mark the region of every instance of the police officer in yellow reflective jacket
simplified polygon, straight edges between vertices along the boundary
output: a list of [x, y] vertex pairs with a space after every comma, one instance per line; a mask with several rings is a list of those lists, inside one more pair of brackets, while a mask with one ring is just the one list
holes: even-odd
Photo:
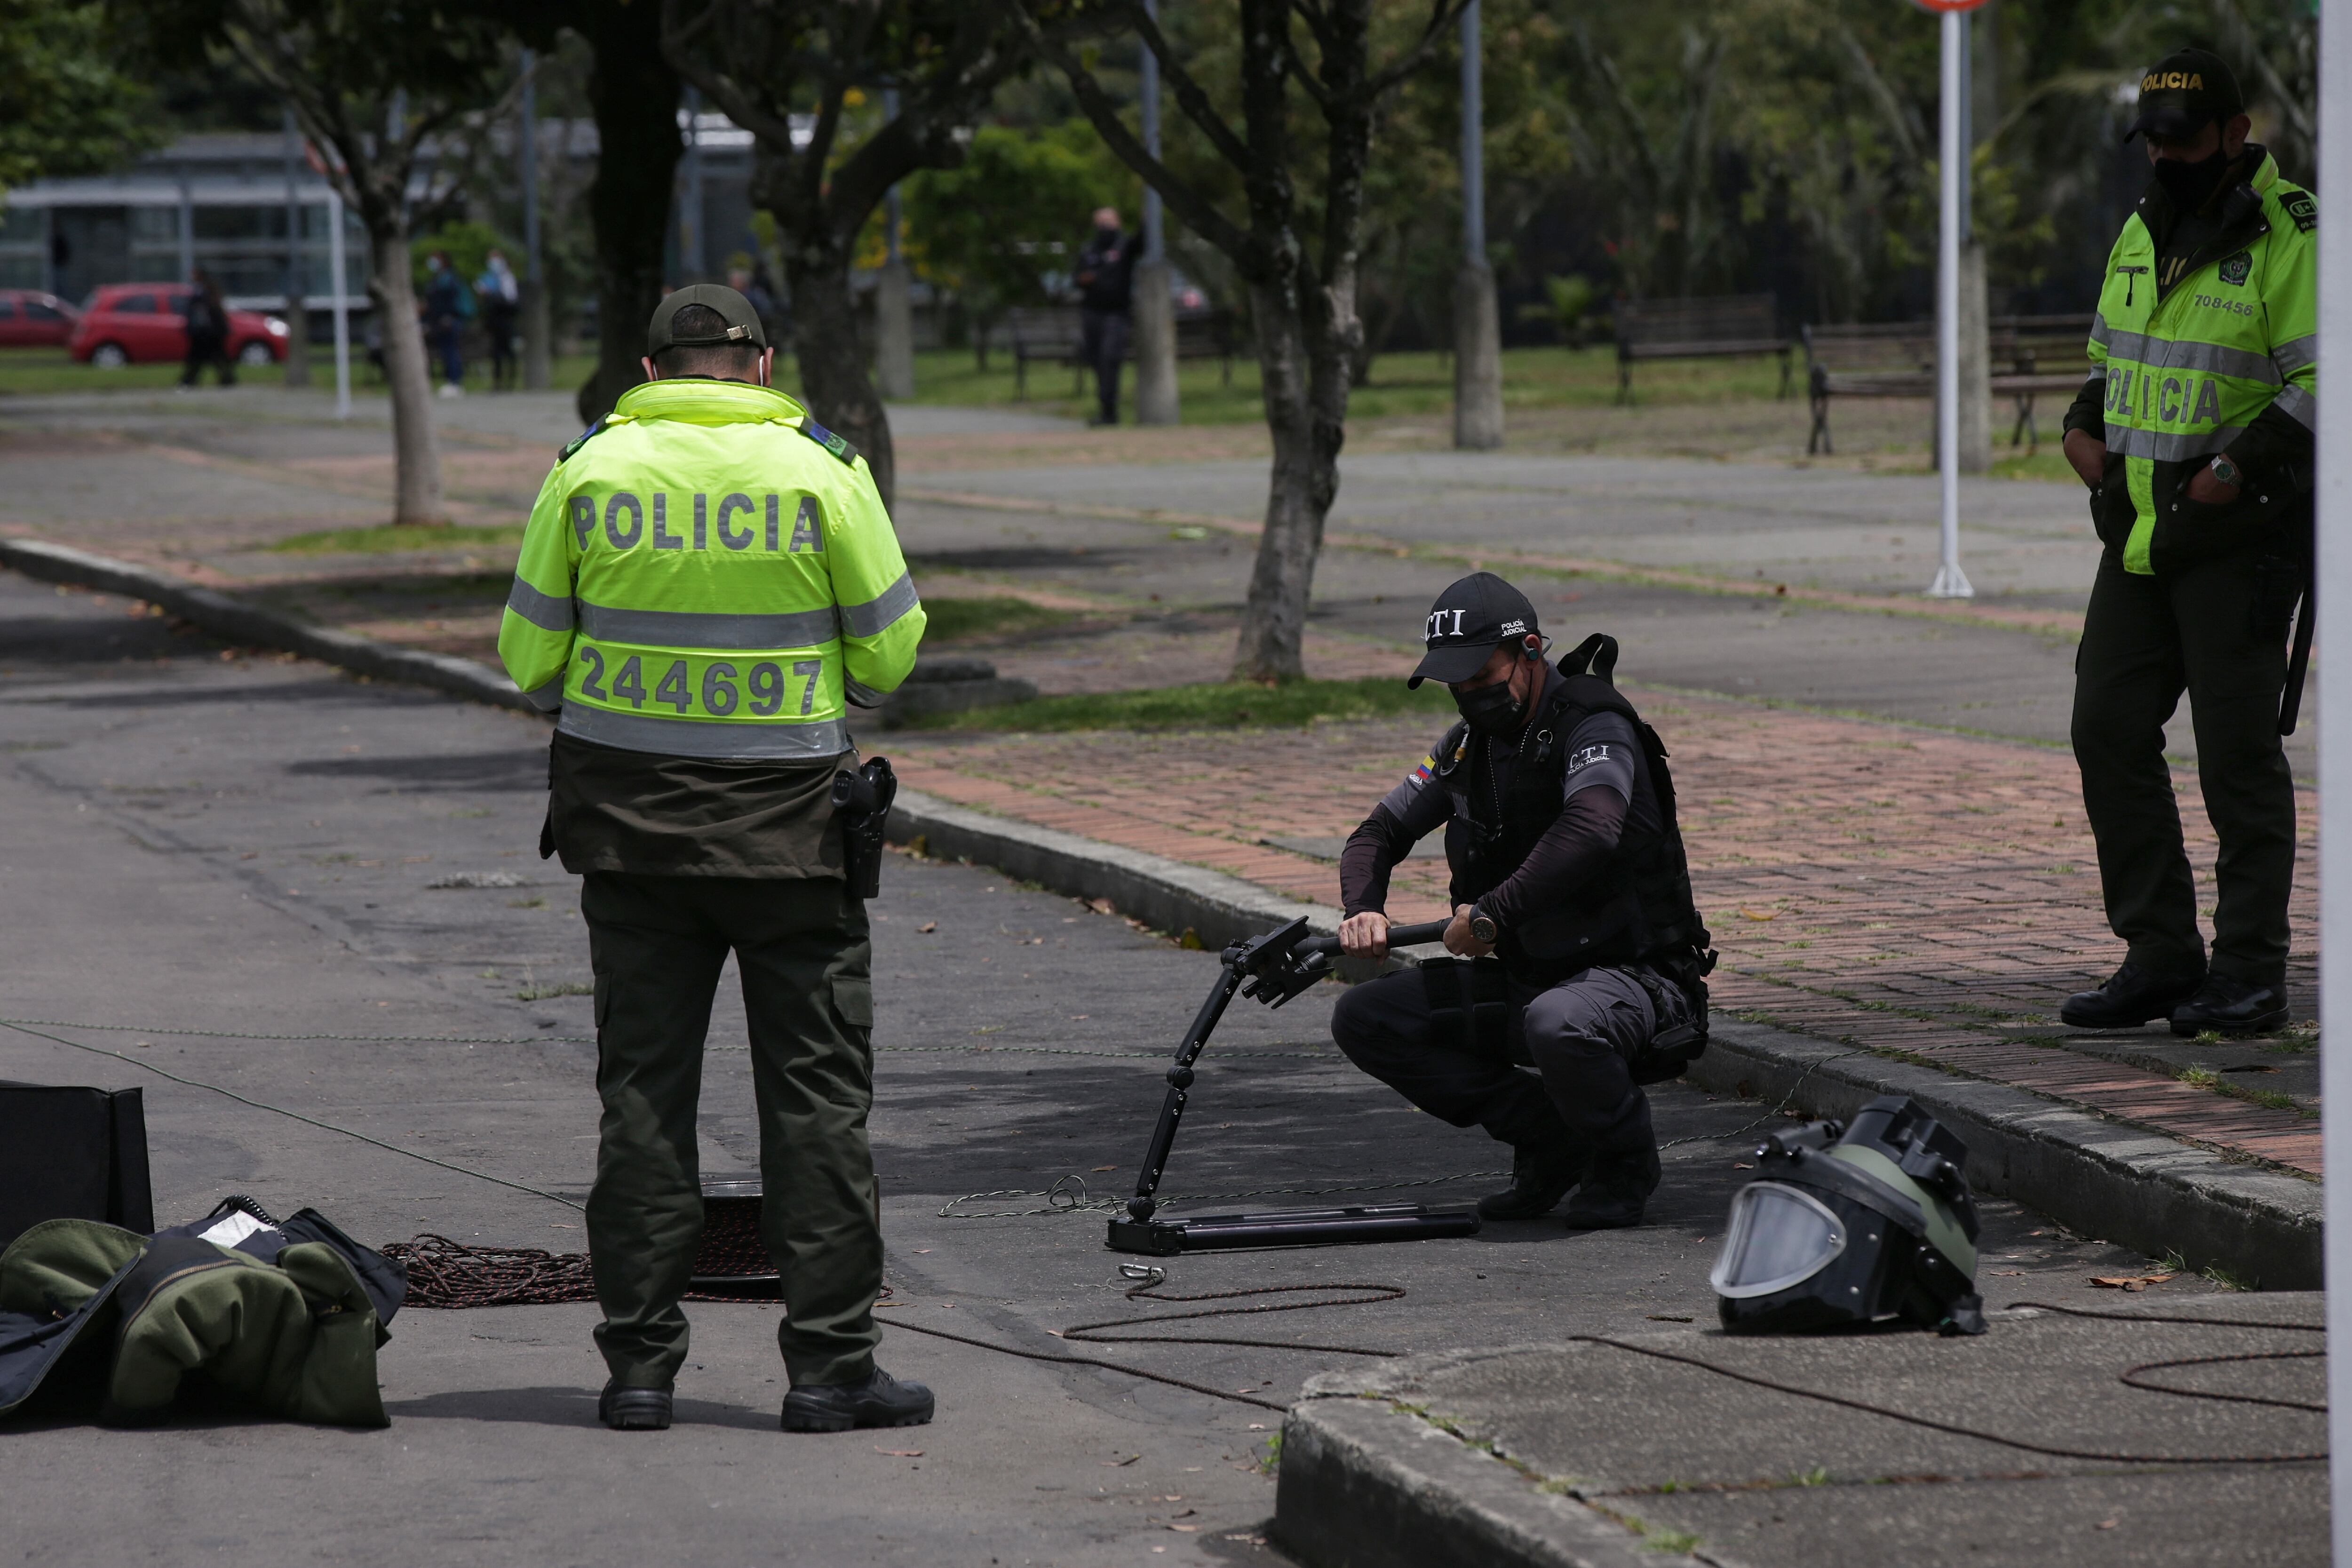
[[599, 1413], [615, 1429], [665, 1429], [688, 1335], [680, 1304], [703, 1224], [696, 1138], [701, 1062], [716, 985], [730, 951], [740, 973], [761, 1145], [762, 1237], [784, 1282], [785, 1428], [824, 1431], [929, 1421], [933, 1396], [874, 1365], [882, 1252], [867, 1137], [873, 1007], [867, 917], [845, 878], [844, 827], [829, 802], [835, 770], [855, 764], [845, 700], [877, 700], [909, 673], [925, 622], [889, 519], [858, 454], [769, 384], [773, 361], [756, 311], [733, 289], [700, 284], [667, 296], [649, 324], [646, 383], [623, 395], [612, 414], [565, 449], [534, 504], [499, 641], [509, 673], [537, 705], [561, 712], [551, 752], [551, 806], [541, 847], [580, 875], [594, 978], [602, 1142], [585, 1220], [604, 1320], [595, 1335], [611, 1373]]
[[[2237, 80], [2214, 54], [2184, 48], [2145, 73], [2130, 136], [2143, 136], [2154, 177], [2112, 251], [2089, 347], [2094, 372], [2065, 418], [2065, 455], [2093, 492], [2092, 514], [2104, 548], [2080, 643], [2073, 733], [2111, 928], [2128, 946], [2123, 965], [2103, 987], [2067, 998], [2061, 1016], [2074, 1026], [2118, 1029], [2168, 1016], [2174, 1033], [2261, 1034], [2286, 1022], [2287, 913], [2295, 847], [2294, 787], [2278, 731], [2288, 630], [2308, 564], [2316, 380], [2315, 204], [2249, 135]], [[2202, 791], [2220, 844], [2210, 965], [2164, 748], [2164, 729], [2185, 689], [2190, 702]]]

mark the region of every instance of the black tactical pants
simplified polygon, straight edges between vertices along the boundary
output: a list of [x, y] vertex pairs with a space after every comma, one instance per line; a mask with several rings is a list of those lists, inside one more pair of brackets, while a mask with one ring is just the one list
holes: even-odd
[[1600, 968], [1582, 972], [1551, 987], [1510, 986], [1507, 1029], [1466, 1031], [1457, 1012], [1442, 1013], [1432, 1004], [1429, 983], [1418, 970], [1397, 973], [1350, 988], [1331, 1016], [1334, 1039], [1350, 1060], [1424, 1110], [1457, 1127], [1479, 1125], [1498, 1141], [1517, 1144], [1570, 1139], [1602, 1153], [1643, 1147], [1653, 1141], [1649, 1102], [1630, 1074], [1633, 1056], [1663, 1031], [1689, 1020], [1690, 1005], [1669, 986], [1665, 1007], [1625, 969]]
[[2131, 961], [2159, 969], [2194, 968], [2205, 960], [2197, 895], [2164, 749], [2164, 729], [2185, 689], [2189, 698], [2204, 804], [2219, 837], [2212, 970], [2253, 984], [2282, 984], [2288, 950], [2288, 906], [2295, 852], [2294, 787], [2275, 724], [2286, 665], [2286, 625], [2294, 580], [2243, 554], [2156, 577], [2128, 574], [2110, 551], [2099, 567], [2076, 659], [2077, 685], [2072, 729], [2089, 822], [2095, 837], [2107, 917]]
[[1131, 324], [1127, 312], [1087, 310], [1081, 311], [1081, 361], [1097, 377], [1100, 422], [1105, 425], [1118, 424], [1120, 377], [1128, 351]]
[[865, 908], [835, 879], [785, 880], [588, 872], [581, 891], [595, 978], [602, 1142], [585, 1221], [604, 1321], [594, 1334], [614, 1377], [626, 1386], [668, 1386], [688, 1354], [688, 1326], [680, 1307], [703, 1226], [696, 1130], [704, 1049], [716, 988], [730, 949], [740, 973], [761, 1140], [763, 1240], [781, 1274], [788, 1313], [778, 1340], [793, 1384], [836, 1384], [861, 1381], [871, 1368], [883, 1259], [866, 1122], [871, 1099], [871, 948]]

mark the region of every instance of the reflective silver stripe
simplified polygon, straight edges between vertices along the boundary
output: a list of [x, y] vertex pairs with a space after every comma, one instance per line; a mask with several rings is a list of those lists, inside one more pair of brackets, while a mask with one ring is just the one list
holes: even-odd
[[530, 624], [547, 631], [562, 633], [572, 632], [575, 625], [573, 601], [568, 597], [560, 597], [543, 593], [518, 576], [512, 586], [507, 606]]
[[563, 706], [564, 676], [561, 674], [541, 687], [521, 693], [526, 701], [540, 711], [551, 713]]
[[875, 598], [858, 605], [838, 606], [841, 624], [845, 634], [859, 637], [871, 637], [878, 634], [917, 606], [919, 600], [910, 574], [903, 572], [900, 576]]
[[614, 711], [574, 701], [565, 705], [558, 731], [593, 742], [645, 752], [719, 759], [806, 760], [832, 758], [849, 749], [848, 731], [840, 719], [807, 723], [746, 723], [679, 719]]
[[819, 647], [835, 638], [835, 615], [831, 609], [773, 615], [707, 613], [621, 609], [597, 605], [583, 600], [579, 605], [581, 635], [594, 640], [657, 647], [738, 652], [762, 649]]
[[2109, 450], [2124, 456], [2162, 461], [2182, 461], [2220, 452], [2244, 432], [2242, 426], [2221, 426], [2208, 431], [2164, 433], [2122, 427], [2111, 423], [2107, 426], [2106, 443]]
[[2318, 338], [2313, 335], [2274, 344], [2271, 352], [2271, 357], [2283, 376], [2291, 376], [2300, 370], [2315, 363]]
[[2281, 369], [2271, 354], [2198, 342], [2168, 340], [2127, 332], [2116, 332], [2109, 346], [2110, 358], [2134, 362], [2152, 371], [2179, 370], [2197, 371], [2276, 384], [2282, 380]]
[[2089, 343], [2112, 350], [2109, 341], [2109, 330], [2102, 313], [2095, 313], [2089, 335]]
[[2315, 433], [2316, 395], [2297, 385], [2290, 384], [2284, 388], [2273, 401], [2272, 406]]

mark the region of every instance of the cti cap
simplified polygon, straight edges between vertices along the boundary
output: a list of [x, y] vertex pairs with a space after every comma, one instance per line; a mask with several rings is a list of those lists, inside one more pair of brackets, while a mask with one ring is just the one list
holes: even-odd
[[1534, 606], [1523, 594], [1499, 576], [1482, 571], [1454, 583], [1440, 595], [1426, 619], [1426, 654], [1406, 684], [1414, 689], [1425, 679], [1451, 684], [1468, 679], [1484, 666], [1497, 645], [1539, 633]]
[[[769, 347], [759, 314], [742, 294], [722, 285], [703, 283], [679, 289], [665, 296], [654, 310], [648, 327], [647, 354], [654, 357], [671, 347], [718, 347], [742, 343], [761, 351]], [[677, 311], [688, 305], [702, 305], [717, 312], [728, 325], [721, 334], [681, 337], [672, 335], [670, 324]]]
[[2192, 136], [2211, 121], [2227, 120], [2243, 111], [2243, 98], [2234, 74], [2217, 55], [2192, 47], [2176, 51], [2147, 70], [2141, 78], [2137, 116], [2124, 137], [2126, 142], [2146, 132], [2168, 138]]

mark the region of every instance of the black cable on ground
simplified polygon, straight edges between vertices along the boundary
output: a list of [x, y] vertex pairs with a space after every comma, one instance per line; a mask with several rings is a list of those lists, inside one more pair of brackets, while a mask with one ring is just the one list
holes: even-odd
[[1, 1026], [68, 1047], [117, 1059], [184, 1085], [217, 1093], [249, 1107], [276, 1114], [449, 1171], [561, 1204], [578, 1212], [583, 1210], [583, 1205], [550, 1192], [454, 1163], [343, 1127], [324, 1121], [282, 1107], [258, 1101], [218, 1085], [184, 1077], [133, 1056], [64, 1038], [13, 1020], [0, 1019]]

